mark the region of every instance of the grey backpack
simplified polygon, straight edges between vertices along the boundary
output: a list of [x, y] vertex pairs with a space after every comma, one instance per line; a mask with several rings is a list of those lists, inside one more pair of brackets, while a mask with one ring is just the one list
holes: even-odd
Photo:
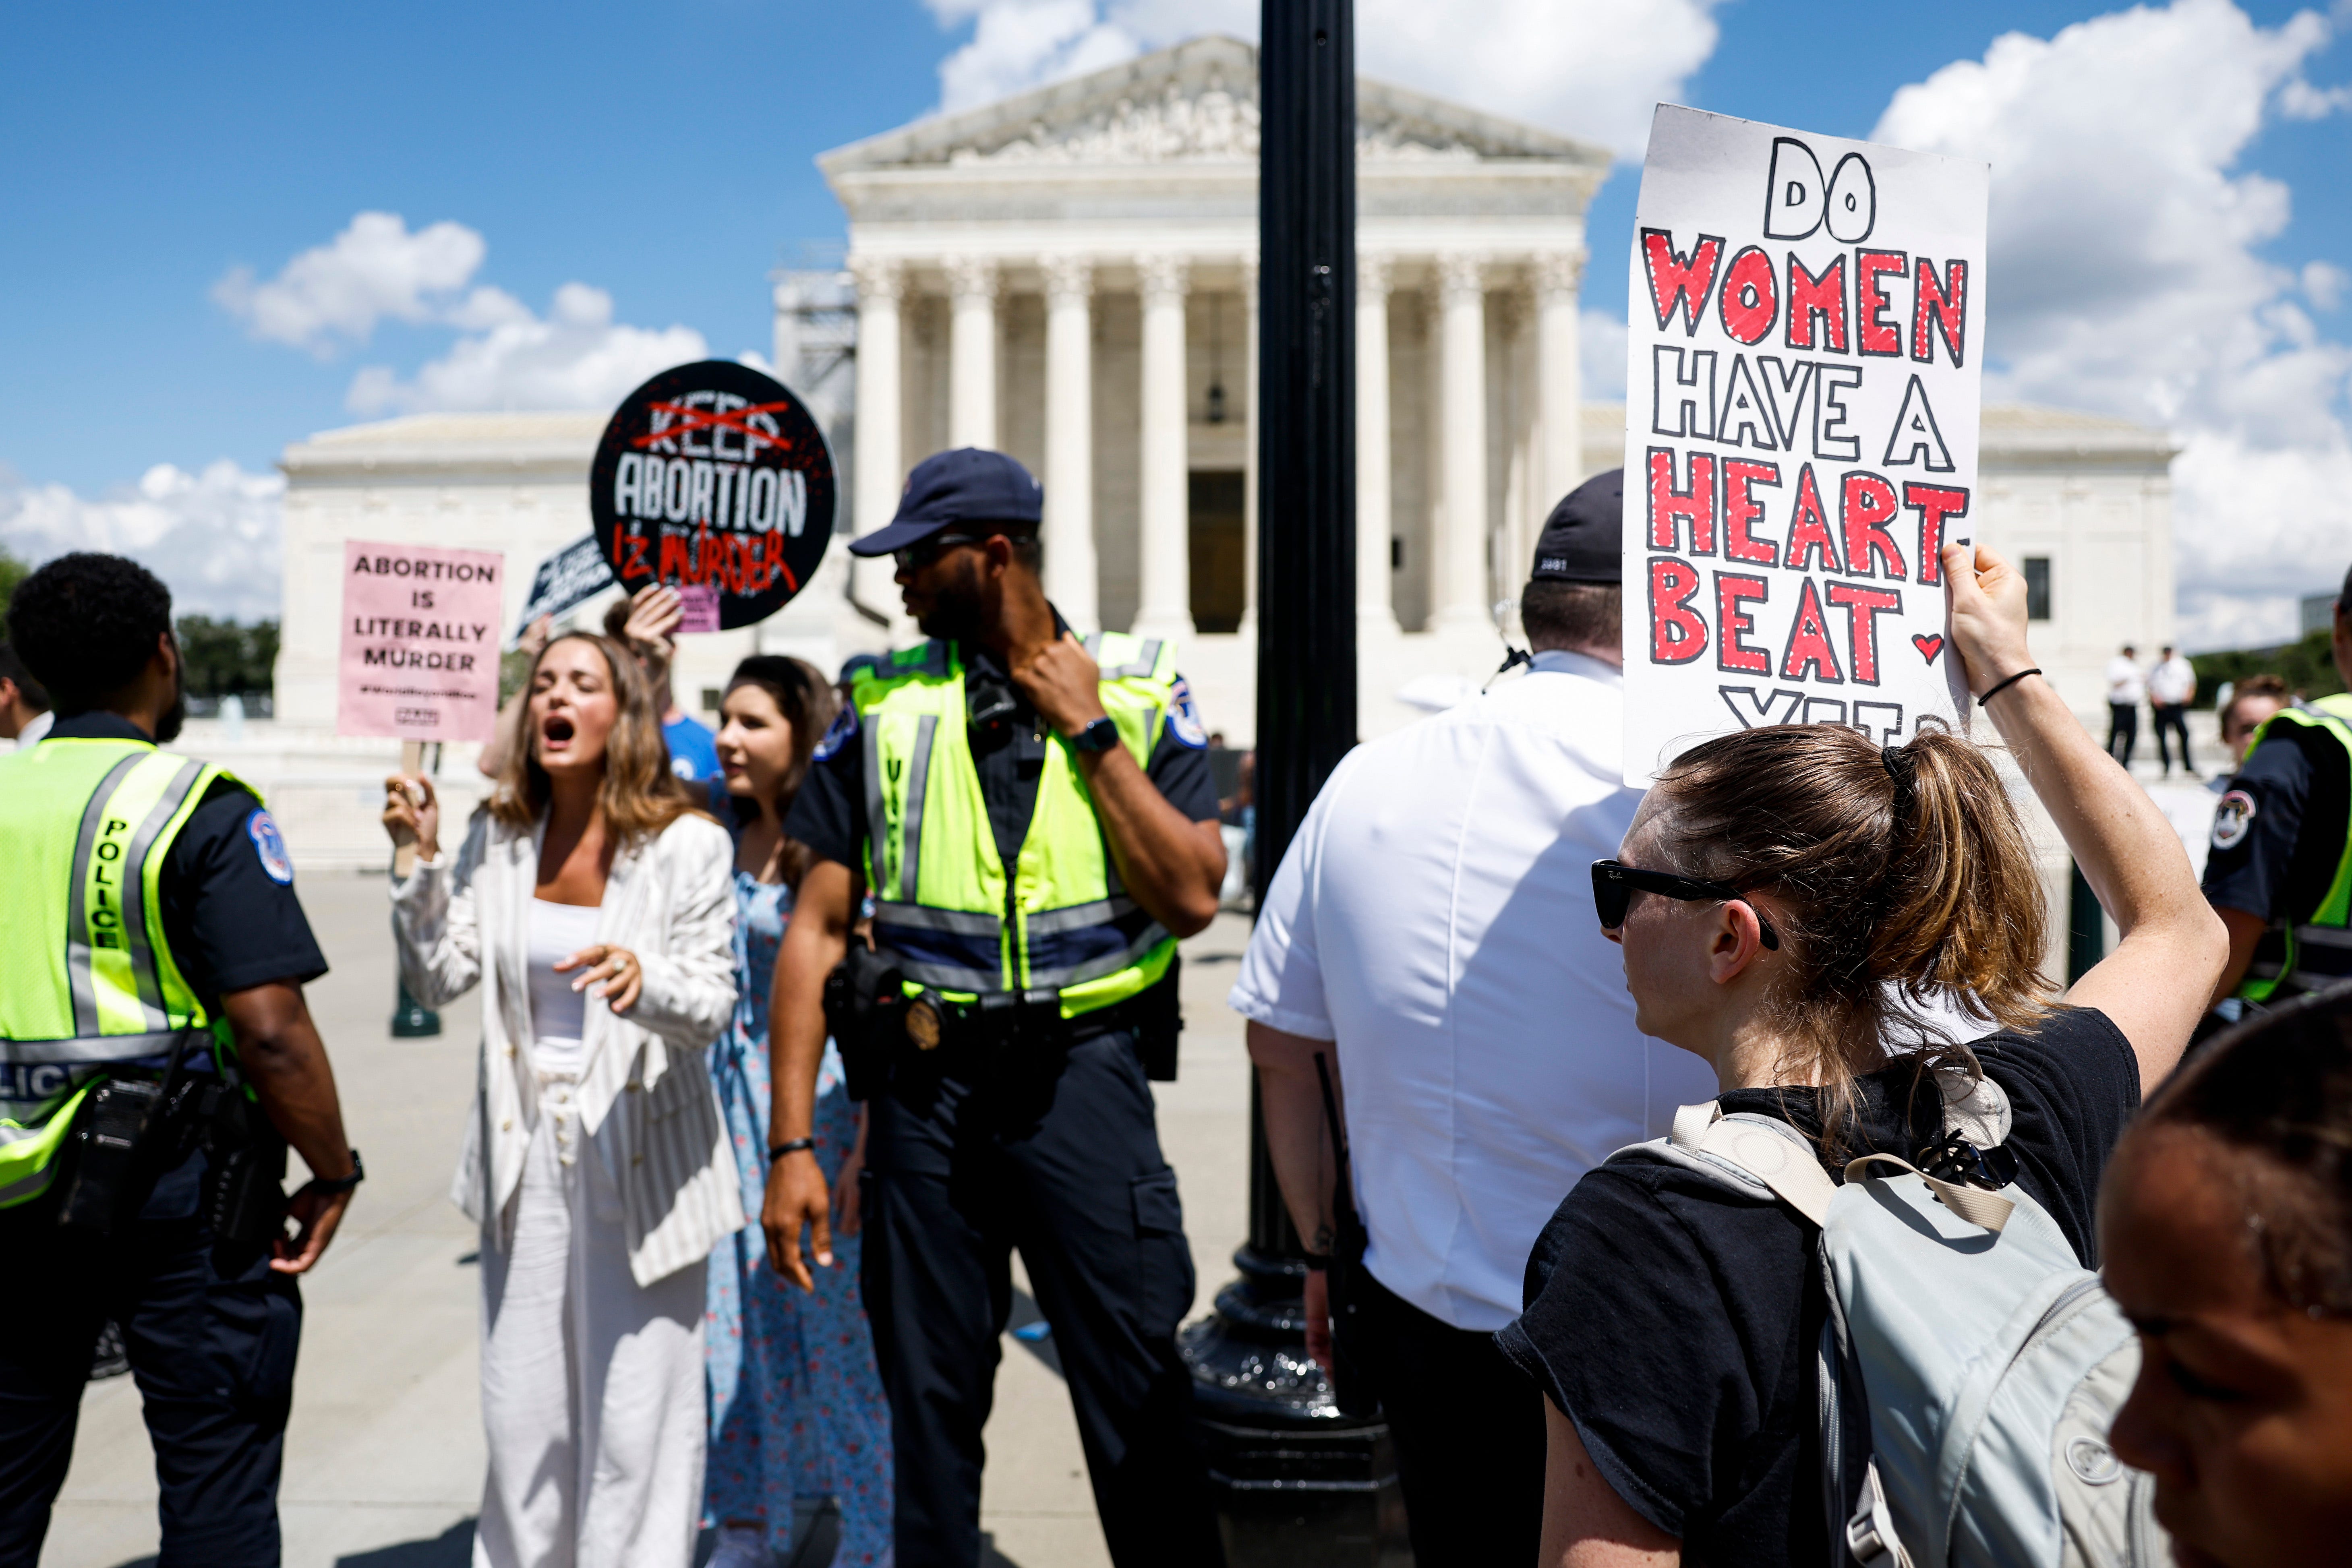
[[[1892, 1155], [1872, 1154], [1849, 1163], [1842, 1186], [1822, 1168], [1814, 1144], [1789, 1123], [1707, 1103], [1681, 1109], [1670, 1137], [1618, 1152], [1612, 1160], [1674, 1163], [1758, 1203], [1783, 1202], [1817, 1227], [1830, 1311], [1818, 1349], [1825, 1517], [1846, 1521], [1832, 1532], [1832, 1568], [2158, 1568], [2172, 1562], [2167, 1540], [2152, 1516], [2152, 1479], [2122, 1465], [2105, 1440], [2137, 1374], [2139, 1354], [2132, 1328], [2044, 1208], [2015, 1185], [2001, 1192], [1938, 1178]], [[2006, 1140], [2011, 1107], [1997, 1083], [1940, 1071], [1949, 1147], [1969, 1159]]]

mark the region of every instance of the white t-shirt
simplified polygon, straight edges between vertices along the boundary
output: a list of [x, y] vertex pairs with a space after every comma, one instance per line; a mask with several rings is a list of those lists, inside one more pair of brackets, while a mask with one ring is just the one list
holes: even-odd
[[2176, 655], [2157, 664], [2147, 676], [2147, 686], [2151, 702], [2169, 706], [2184, 705], [2194, 692], [2195, 674], [2192, 664], [2183, 656]]
[[1583, 655], [1547, 651], [1527, 676], [1351, 752], [1328, 779], [1274, 877], [1229, 1002], [1242, 1015], [1296, 1036], [1338, 1041], [1358, 1206], [1369, 1231], [1368, 1267], [1391, 1291], [1459, 1329], [1492, 1332], [1519, 1315], [1524, 1269], [1537, 1236], [1578, 1177], [1619, 1147], [1668, 1132], [1675, 1107], [1716, 1094], [1714, 1071], [1697, 1057], [1637, 1033], [1618, 948], [1601, 933], [1591, 902], [1590, 862], [1615, 856], [1642, 796], [1622, 785], [1622, 676], [1612, 666]]
[[2112, 705], [2137, 706], [2145, 699], [2146, 683], [2141, 669], [2134, 660], [2120, 653], [2106, 664], [2105, 677], [2107, 686], [2107, 701]]
[[533, 1037], [530, 1048], [531, 1065], [542, 1071], [580, 1071], [584, 1062], [583, 1038], [587, 992], [572, 988], [583, 970], [557, 973], [551, 966], [594, 943], [600, 908], [564, 904], [534, 898], [530, 904], [526, 948], [527, 986]]

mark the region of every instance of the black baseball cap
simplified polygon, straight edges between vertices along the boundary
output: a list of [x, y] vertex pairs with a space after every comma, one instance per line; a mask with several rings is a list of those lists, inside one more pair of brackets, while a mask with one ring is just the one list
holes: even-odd
[[937, 453], [918, 464], [909, 475], [892, 522], [847, 546], [852, 554], [862, 557], [880, 556], [916, 544], [953, 524], [995, 524], [1033, 529], [1042, 522], [1042, 485], [1021, 463], [1001, 452], [968, 447]]
[[1530, 576], [1532, 580], [1616, 585], [1622, 581], [1622, 558], [1623, 469], [1618, 467], [1587, 479], [1557, 505], [1542, 528]]

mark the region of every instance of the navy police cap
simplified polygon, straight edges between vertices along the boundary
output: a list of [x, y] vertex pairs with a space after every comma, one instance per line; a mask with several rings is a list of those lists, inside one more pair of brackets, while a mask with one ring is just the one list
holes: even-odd
[[1562, 499], [1549, 517], [1540, 535], [1531, 572], [1532, 580], [1614, 585], [1621, 582], [1623, 471], [1619, 467], [1592, 476]]
[[992, 450], [966, 447], [934, 454], [916, 465], [909, 476], [892, 522], [849, 545], [851, 554], [872, 558], [911, 546], [954, 524], [1009, 524], [1034, 527], [1042, 522], [1042, 486], [1024, 466], [1010, 456]]

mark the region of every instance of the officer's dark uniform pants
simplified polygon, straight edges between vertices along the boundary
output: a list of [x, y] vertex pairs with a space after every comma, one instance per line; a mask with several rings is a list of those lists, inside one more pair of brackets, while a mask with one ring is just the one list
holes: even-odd
[[1394, 1442], [1416, 1568], [1471, 1568], [1532, 1563], [1539, 1553], [1548, 1437], [1542, 1393], [1506, 1359], [1489, 1333], [1455, 1328], [1395, 1295], [1362, 1269], [1352, 1275], [1355, 1309], [1339, 1326], [1349, 1358], [1382, 1406]]
[[160, 1568], [270, 1568], [280, 1561], [277, 1495], [302, 1308], [293, 1279], [268, 1271], [266, 1252], [216, 1250], [200, 1213], [205, 1160], [199, 1153], [163, 1178], [137, 1224], [108, 1243], [90, 1245], [65, 1236], [56, 1228], [52, 1199], [0, 1212], [0, 1253], [9, 1263], [0, 1287], [0, 1568], [34, 1568], [71, 1457], [77, 1420], [98, 1334], [110, 1316], [121, 1326], [155, 1452], [161, 1517]]
[[2106, 745], [2107, 752], [2126, 768], [2130, 765], [2137, 737], [2137, 706], [2134, 704], [2112, 703], [2108, 704], [2110, 711], [2110, 728]]
[[863, 1284], [893, 1420], [897, 1492], [896, 1559], [902, 1568], [970, 1568], [979, 1563], [982, 1434], [1011, 1303], [1010, 1249], [1018, 1246], [1072, 1399], [1109, 1555], [1119, 1567], [1215, 1568], [1223, 1559], [1192, 1432], [1190, 1378], [1173, 1338], [1195, 1287], [1173, 1174], [1160, 1154], [1149, 1085], [1129, 1035], [1109, 1032], [1068, 1047], [999, 1056], [944, 1048], [938, 1071], [900, 1069], [891, 1088], [872, 1101]]
[[2178, 736], [2182, 768], [2194, 772], [2190, 758], [2185, 704], [2151, 705], [2155, 737], [2162, 765], [2168, 773], [2173, 764], [2167, 740], [2169, 734]]

